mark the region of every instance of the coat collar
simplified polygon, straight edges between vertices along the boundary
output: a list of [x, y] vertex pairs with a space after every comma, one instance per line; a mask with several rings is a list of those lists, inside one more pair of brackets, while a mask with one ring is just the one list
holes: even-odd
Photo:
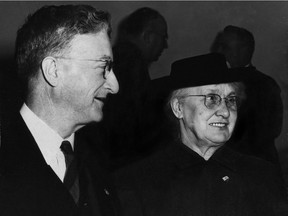
[[175, 164], [178, 168], [183, 169], [190, 168], [188, 167], [202, 165], [210, 163], [217, 163], [226, 168], [231, 170], [235, 172], [237, 170], [236, 166], [236, 162], [240, 156], [241, 155], [235, 152], [225, 145], [220, 148], [213, 154], [211, 158], [207, 161], [191, 149], [184, 145], [184, 144], [180, 142], [176, 142], [174, 143], [173, 143], [167, 148], [166, 153], [170, 161]]

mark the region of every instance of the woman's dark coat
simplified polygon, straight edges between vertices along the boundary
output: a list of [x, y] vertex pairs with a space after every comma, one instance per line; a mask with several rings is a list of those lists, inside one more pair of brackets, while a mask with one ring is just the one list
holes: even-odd
[[282, 180], [273, 165], [265, 161], [253, 157], [245, 156], [235, 152], [227, 147], [221, 147], [207, 162], [196, 153], [181, 143], [174, 143], [166, 149], [157, 153], [146, 160], [121, 170], [116, 173], [118, 187], [123, 208], [127, 216], [131, 215], [160, 216], [243, 216], [272, 215], [280, 213], [285, 207], [285, 191]]

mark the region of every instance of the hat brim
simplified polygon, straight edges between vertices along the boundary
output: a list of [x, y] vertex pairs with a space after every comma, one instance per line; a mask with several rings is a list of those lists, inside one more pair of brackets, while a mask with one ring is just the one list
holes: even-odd
[[229, 70], [229, 74], [228, 74], [224, 77], [218, 77], [215, 73], [215, 77], [212, 79], [199, 80], [195, 81], [195, 80], [192, 81], [188, 79], [184, 80], [183, 79], [180, 81], [176, 79], [169, 76], [166, 76], [162, 77], [152, 80], [152, 89], [156, 90], [156, 91], [161, 93], [167, 92], [171, 92], [178, 89], [193, 87], [197, 87], [201, 86], [210, 85], [224, 84], [236, 82], [241, 82], [243, 81], [243, 77], [241, 74], [242, 69], [239, 71], [238, 69], [234, 69], [230, 71], [230, 68]]

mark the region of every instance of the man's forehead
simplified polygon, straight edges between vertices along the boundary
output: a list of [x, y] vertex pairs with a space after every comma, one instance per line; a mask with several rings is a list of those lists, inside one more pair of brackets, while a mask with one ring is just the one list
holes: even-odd
[[74, 36], [70, 43], [70, 54], [81, 57], [79, 56], [91, 55], [95, 57], [104, 57], [107, 59], [112, 58], [112, 54], [111, 47], [110, 39], [106, 31], [102, 31], [98, 33], [84, 34]]

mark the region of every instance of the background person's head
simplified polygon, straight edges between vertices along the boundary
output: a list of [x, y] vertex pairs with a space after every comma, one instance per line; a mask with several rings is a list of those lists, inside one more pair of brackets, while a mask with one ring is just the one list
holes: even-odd
[[134, 44], [140, 49], [144, 59], [149, 63], [153, 62], [158, 60], [164, 49], [168, 48], [167, 39], [168, 41], [167, 24], [164, 17], [157, 11], [151, 8], [145, 7], [137, 10], [132, 13], [123, 19], [119, 25], [118, 30], [117, 38], [117, 42], [126, 42], [128, 41]]
[[251, 64], [252, 58], [254, 51], [255, 47], [255, 43], [254, 38], [252, 33], [245, 29], [240, 27], [229, 25], [224, 28], [224, 30], [218, 33], [211, 47], [211, 52], [217, 52], [225, 55], [227, 61], [232, 68], [237, 67], [244, 67]]
[[178, 122], [179, 134], [182, 142], [193, 149], [194, 144], [201, 147], [213, 147], [218, 148], [227, 142], [230, 138], [233, 132], [236, 123], [237, 115], [237, 110], [239, 107], [239, 99], [241, 98], [242, 90], [241, 84], [237, 80], [236, 76], [228, 70], [224, 56], [220, 54], [209, 54], [178, 60], [172, 64], [171, 74], [167, 80], [171, 92], [168, 103], [174, 117], [175, 123]]
[[19, 29], [16, 44], [16, 55], [19, 73], [26, 82], [28, 87], [26, 103], [34, 112], [49, 123], [54, 124], [54, 121], [50, 119], [58, 117], [62, 119], [62, 123], [74, 127], [73, 131], [91, 122], [97, 122], [101, 120], [103, 115], [102, 110], [105, 99], [108, 93], [117, 93], [118, 89], [118, 83], [111, 67], [113, 57], [110, 39], [110, 17], [109, 13], [97, 10], [90, 6], [82, 5], [64, 5], [62, 6], [47, 6], [40, 9], [33, 14], [29, 16], [24, 25]]

